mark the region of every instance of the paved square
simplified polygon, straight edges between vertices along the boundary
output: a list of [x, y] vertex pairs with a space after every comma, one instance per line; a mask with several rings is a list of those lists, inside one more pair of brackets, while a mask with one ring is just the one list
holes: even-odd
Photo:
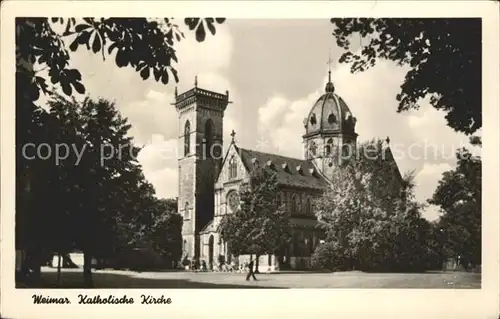
[[[334, 273], [289, 273], [257, 274], [258, 281], [245, 281], [245, 274], [231, 273], [197, 273], [180, 271], [176, 272], [141, 272], [106, 270], [100, 270], [93, 274], [95, 288], [413, 288], [417, 289], [422, 288], [466, 288], [481, 289], [481, 274], [477, 273], [455, 272], [433, 272], [416, 274], [344, 272]], [[82, 269], [63, 270], [62, 277], [62, 288], [81, 288], [83, 284]], [[43, 269], [42, 278], [48, 288], [56, 288], [57, 276], [55, 269]]]

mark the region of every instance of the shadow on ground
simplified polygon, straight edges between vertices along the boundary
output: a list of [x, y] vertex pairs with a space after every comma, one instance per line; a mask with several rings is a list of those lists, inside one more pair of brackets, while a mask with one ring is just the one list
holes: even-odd
[[[283, 287], [267, 286], [260, 284], [258, 286], [241, 284], [213, 283], [198, 281], [196, 279], [148, 278], [142, 278], [127, 274], [109, 273], [102, 273], [96, 272], [92, 274], [94, 283], [93, 289], [112, 288], [128, 289], [141, 288], [153, 289], [178, 288], [189, 288], [193, 289], [206, 288], [220, 288], [233, 289], [237, 288], [260, 289], [283, 289]], [[42, 281], [40, 287], [30, 287], [16, 282], [16, 288], [41, 288], [54, 289], [58, 288], [65, 289], [84, 289], [83, 276], [81, 272], [70, 272], [62, 274], [62, 279], [61, 286], [57, 284], [57, 272], [49, 272], [47, 273], [42, 273]]]

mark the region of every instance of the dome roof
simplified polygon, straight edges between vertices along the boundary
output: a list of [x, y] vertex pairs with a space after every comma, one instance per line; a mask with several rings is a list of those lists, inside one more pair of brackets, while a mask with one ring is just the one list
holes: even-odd
[[323, 133], [340, 133], [355, 134], [355, 128], [356, 120], [353, 116], [347, 105], [341, 97], [334, 93], [334, 86], [330, 80], [326, 85], [324, 94], [316, 101], [308, 115], [304, 120], [304, 125], [306, 129], [305, 137]]

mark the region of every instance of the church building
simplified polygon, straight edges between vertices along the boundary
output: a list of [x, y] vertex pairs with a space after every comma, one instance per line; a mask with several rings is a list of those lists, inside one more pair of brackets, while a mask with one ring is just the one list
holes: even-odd
[[[304, 158], [292, 158], [245, 148], [237, 144], [234, 139], [234, 131], [226, 153], [222, 154], [224, 112], [230, 102], [228, 91], [222, 94], [198, 88], [195, 80], [195, 87], [184, 93], [176, 95], [175, 107], [178, 113], [180, 131], [178, 141], [179, 156], [178, 211], [183, 217], [183, 256], [204, 260], [209, 265], [217, 265], [220, 254], [228, 262], [233, 262], [235, 257], [229, 253], [229, 248], [217, 231], [218, 225], [223, 215], [232, 213], [239, 208], [239, 190], [242, 184], [248, 183], [251, 170], [257, 165], [264, 165], [276, 172], [279, 185], [278, 202], [284, 204], [292, 225], [292, 242], [282, 256], [261, 256], [259, 263], [259, 271], [274, 271], [280, 269], [306, 269], [310, 267], [312, 253], [321, 240], [321, 231], [316, 228], [317, 221], [312, 206], [313, 199], [321, 194], [331, 183], [329, 179], [336, 167], [335, 154], [356, 143], [357, 138], [355, 118], [342, 98], [336, 94], [329, 71], [329, 80], [323, 93], [312, 106], [304, 121], [304, 132], [302, 139], [304, 150]], [[239, 261], [242, 262], [250, 256], [239, 256]]]

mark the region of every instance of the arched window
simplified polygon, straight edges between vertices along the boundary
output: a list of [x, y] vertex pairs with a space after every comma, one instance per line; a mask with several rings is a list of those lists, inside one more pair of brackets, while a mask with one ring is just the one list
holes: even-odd
[[309, 150], [309, 155], [316, 156], [317, 147], [315, 142], [314, 141], [310, 143]]
[[184, 129], [184, 156], [186, 156], [189, 154], [190, 150], [190, 125], [189, 121], [186, 121]]
[[312, 205], [312, 201], [310, 197], [307, 197], [306, 202], [306, 214], [308, 215], [312, 215], [313, 213]]
[[300, 213], [301, 209], [300, 204], [300, 199], [298, 195], [293, 193], [291, 201], [291, 210], [292, 214], [295, 214]]
[[297, 213], [301, 213], [302, 212], [302, 208], [301, 205], [302, 205], [301, 201], [301, 197], [299, 196], [297, 196], [296, 207], [296, 211]]
[[311, 125], [312, 125], [314, 126], [317, 122], [316, 117], [317, 116], [313, 113], [311, 117], [310, 116], [310, 121]]
[[328, 117], [328, 123], [332, 124], [336, 122], [336, 118], [334, 114], [332, 112]]
[[229, 163], [229, 178], [232, 179], [237, 177], [237, 164], [235, 156], [234, 155], [230, 158]]
[[208, 119], [205, 124], [204, 136], [205, 140], [206, 150], [207, 157], [212, 157], [213, 153], [212, 155], [213, 135], [213, 123], [212, 119]]
[[185, 203], [184, 212], [184, 219], [188, 219], [190, 218], [189, 203], [187, 202]]
[[331, 139], [328, 139], [326, 144], [325, 147], [325, 153], [327, 156], [332, 154], [333, 146], [333, 139], [329, 138]]
[[351, 150], [350, 145], [346, 144], [342, 145], [342, 157], [345, 158], [346, 158], [346, 157], [351, 155]]

